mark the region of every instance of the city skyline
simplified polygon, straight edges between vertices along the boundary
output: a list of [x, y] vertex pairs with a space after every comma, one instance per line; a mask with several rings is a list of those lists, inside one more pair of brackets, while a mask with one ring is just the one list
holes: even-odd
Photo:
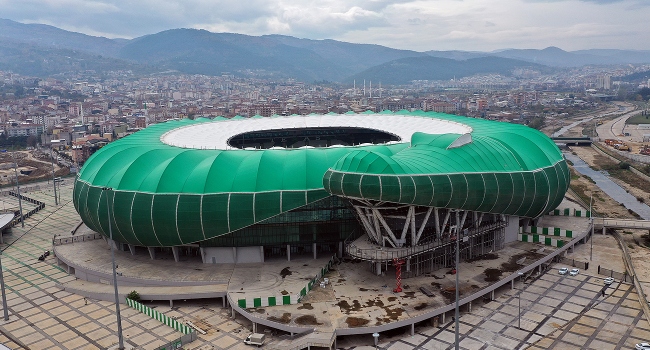
[[419, 51], [440, 50], [489, 51], [511, 48], [526, 49], [538, 49], [555, 46], [568, 51], [586, 49], [624, 49], [649, 50], [650, 35], [643, 26], [645, 17], [650, 13], [650, 4], [639, 0], [528, 0], [484, 1], [475, 0], [387, 1], [358, 0], [353, 2], [335, 0], [306, 4], [286, 0], [243, 2], [194, 0], [190, 2], [173, 0], [153, 2], [149, 0], [125, 3], [114, 0], [91, 1], [83, 0], [50, 1], [44, 0], [0, 0], [4, 18], [26, 23], [42, 23], [85, 34], [113, 38], [132, 38], [176, 28], [189, 28], [204, 29], [214, 32], [232, 32], [251, 35], [280, 34], [312, 39], [332, 39], [356, 43], [378, 44], [394, 48]]

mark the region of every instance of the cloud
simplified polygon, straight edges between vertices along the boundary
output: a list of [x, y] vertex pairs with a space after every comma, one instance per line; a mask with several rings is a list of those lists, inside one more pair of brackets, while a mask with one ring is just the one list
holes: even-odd
[[619, 48], [650, 49], [650, 35], [645, 28], [646, 12], [638, 10], [650, 5], [648, 0], [502, 0], [496, 1], [474, 0], [318, 0], [143, 0], [135, 1], [113, 0], [0, 0], [1, 16], [22, 22], [45, 23], [65, 29], [96, 35], [130, 38], [175, 28], [190, 28], [205, 29], [216, 32], [234, 32], [251, 35], [282, 34], [314, 39], [328, 38], [361, 43], [370, 43], [421, 51], [436, 49], [492, 50], [506, 47], [531, 48], [557, 46], [568, 50], [590, 48]]

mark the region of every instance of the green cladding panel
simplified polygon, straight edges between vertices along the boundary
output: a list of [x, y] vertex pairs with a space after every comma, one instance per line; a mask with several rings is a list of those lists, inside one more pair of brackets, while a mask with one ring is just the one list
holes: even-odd
[[[75, 182], [73, 202], [78, 213], [89, 228], [108, 236], [109, 219], [115, 240], [127, 243], [148, 246], [171, 246], [206, 241], [244, 229], [332, 195], [405, 204], [453, 208], [536, 217], [552, 210], [560, 203], [569, 183], [568, 166], [552, 140], [535, 130], [524, 126], [422, 111], [410, 112], [403, 111], [395, 114], [386, 111], [376, 115], [378, 126], [385, 114], [414, 118], [428, 118], [465, 125], [471, 131], [470, 136], [450, 133], [430, 134], [425, 130], [413, 134], [411, 139], [392, 144], [302, 149], [232, 150], [181, 148], [161, 142], [162, 135], [178, 128], [206, 123], [243, 123], [222, 118], [173, 121], [153, 125], [132, 135], [109, 144], [92, 155], [81, 170]], [[307, 235], [316, 227], [295, 235]]]

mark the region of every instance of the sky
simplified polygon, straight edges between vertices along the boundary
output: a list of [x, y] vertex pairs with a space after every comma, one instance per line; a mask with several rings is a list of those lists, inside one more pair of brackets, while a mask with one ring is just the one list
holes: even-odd
[[312, 39], [332, 39], [356, 43], [378, 44], [394, 48], [422, 51], [440, 50], [490, 51], [510, 48], [537, 49], [553, 46], [569, 51], [592, 48], [650, 50], [650, 0], [317, 0], [37, 0], [0, 0], [0, 17], [24, 23], [42, 23], [81, 33], [112, 38], [131, 38], [177, 28], [205, 29], [214, 32], [229, 32], [253, 35], [280, 34]]

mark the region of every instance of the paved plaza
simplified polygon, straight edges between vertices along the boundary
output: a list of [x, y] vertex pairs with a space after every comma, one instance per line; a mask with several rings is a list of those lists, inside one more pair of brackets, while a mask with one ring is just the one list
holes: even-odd
[[[550, 272], [527, 284], [515, 283], [515, 289], [499, 293], [496, 299], [481, 306], [475, 305], [470, 314], [464, 308], [460, 321], [460, 346], [464, 349], [628, 349], [638, 342], [650, 340], [650, 327], [642, 313], [635, 290], [631, 285], [617, 283], [606, 289], [606, 296], [602, 297], [603, 281], [593, 270], [583, 271], [577, 276], [559, 276], [556, 265]], [[69, 232], [80, 220], [71, 203], [71, 180], [67, 179], [62, 189], [62, 205], [55, 206], [51, 190], [28, 192], [29, 197], [46, 203], [46, 208], [27, 219], [24, 229], [18, 226], [4, 236], [2, 260], [10, 317], [9, 321], [0, 321], [0, 342], [14, 349], [106, 349], [118, 343], [114, 303], [89, 299], [63, 291], [54, 286], [75, 280], [56, 264], [52, 255], [41, 263], [37, 257], [50, 248], [53, 234]], [[250, 330], [250, 323], [241, 317], [229, 319], [229, 310], [220, 308], [220, 303], [212, 301], [178, 301], [171, 308], [167, 302], [146, 304], [165, 314], [181, 321], [190, 320], [208, 332], [184, 349], [248, 349], [242, 341]], [[182, 334], [122, 304], [122, 323], [127, 344], [143, 349], [155, 349], [177, 338]], [[417, 327], [415, 334], [381, 334], [379, 348], [394, 350], [419, 348], [432, 349], [453, 349], [454, 327], [449, 316], [444, 324], [434, 327], [428, 324]], [[372, 336], [339, 337], [338, 347], [363, 349], [373, 344]], [[17, 208], [17, 200], [12, 197], [2, 197], [6, 209]], [[518, 327], [518, 297], [521, 296], [521, 331]], [[33, 205], [24, 203], [28, 211]]]
[[[118, 343], [115, 308], [114, 303], [89, 299], [63, 291], [54, 286], [76, 279], [56, 265], [54, 257], [50, 255], [43, 263], [37, 260], [44, 251], [52, 249], [52, 236], [58, 233], [68, 233], [79, 221], [71, 200], [72, 180], [67, 178], [61, 189], [61, 205], [55, 206], [53, 192], [49, 190], [25, 193], [28, 197], [47, 203], [45, 208], [26, 220], [24, 229], [19, 225], [13, 228], [11, 233], [4, 235], [2, 262], [10, 316], [9, 321], [0, 320], [0, 342], [13, 349], [106, 349]], [[173, 308], [163, 302], [151, 306], [171, 317], [195, 321], [200, 325], [209, 323], [211, 330], [189, 345], [189, 349], [244, 348], [242, 341], [248, 333], [242, 325], [231, 320], [228, 311], [215, 305], [204, 305], [200, 302], [180, 303]], [[122, 326], [127, 344], [144, 349], [154, 349], [180, 337], [181, 333], [125, 305], [121, 305]], [[5, 209], [18, 209], [17, 199], [13, 197], [1, 197]], [[29, 210], [34, 206], [23, 201], [23, 210]]]
[[[605, 289], [605, 298], [601, 293], [604, 287], [602, 277], [582, 273], [577, 276], [560, 276], [553, 270], [530, 284], [515, 283], [515, 289], [504, 293], [495, 300], [469, 313], [463, 313], [460, 319], [460, 348], [469, 350], [482, 349], [595, 349], [599, 350], [620, 349], [634, 349], [634, 344], [650, 340], [650, 327], [644, 316], [632, 285], [617, 282]], [[420, 327], [413, 337], [406, 333], [384, 341], [380, 340], [379, 349], [398, 350], [419, 348], [426, 349], [453, 349], [455, 336], [454, 323], [450, 322], [437, 327]], [[521, 295], [521, 330], [518, 326], [519, 318], [518, 302]], [[367, 347], [350, 345], [357, 350], [362, 350]]]

